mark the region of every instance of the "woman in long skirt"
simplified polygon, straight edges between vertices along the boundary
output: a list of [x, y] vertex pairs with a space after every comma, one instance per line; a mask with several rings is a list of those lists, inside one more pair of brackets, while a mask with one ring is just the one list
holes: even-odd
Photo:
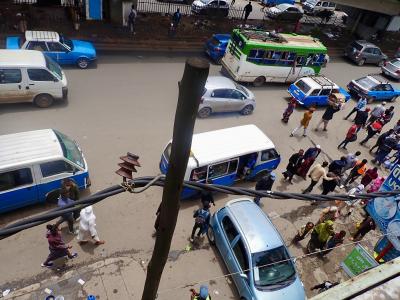
[[288, 104], [288, 106], [285, 110], [282, 117], [282, 121], [285, 123], [288, 123], [288, 121], [295, 108], [297, 104], [297, 101], [293, 98], [291, 98]]

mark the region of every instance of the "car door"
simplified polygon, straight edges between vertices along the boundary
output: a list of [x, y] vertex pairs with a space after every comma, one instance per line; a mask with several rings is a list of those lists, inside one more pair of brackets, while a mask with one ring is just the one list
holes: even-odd
[[230, 96], [231, 94], [230, 89], [216, 89], [211, 93], [212, 109], [213, 112], [224, 112], [229, 111], [229, 110], [230, 102], [229, 104]]
[[382, 60], [382, 53], [380, 49], [378, 48], [374, 48], [373, 53], [374, 62], [377, 63], [381, 62]]
[[394, 92], [393, 87], [389, 84], [382, 84], [382, 98], [384, 99], [391, 100], [394, 96]]
[[240, 159], [237, 158], [223, 162], [214, 164], [208, 166], [207, 175], [207, 182], [212, 182], [213, 184], [217, 184], [229, 186], [233, 184], [237, 176], [238, 160]]
[[14, 209], [32, 204], [38, 201], [38, 193], [33, 174], [31, 166], [25, 166], [19, 169], [4, 171], [0, 171], [0, 212], [4, 212], [9, 211]]
[[52, 96], [60, 94], [60, 89], [56, 83], [55, 85], [55, 80], [58, 80], [54, 76], [45, 69], [35, 68], [27, 68], [28, 79], [28, 83], [27, 88], [33, 95], [37, 95], [41, 93], [51, 94]]
[[52, 41], [54, 42], [47, 42], [47, 47], [48, 45], [49, 52], [45, 52], [60, 64], [71, 64], [72, 62], [72, 56], [69, 50], [65, 46], [60, 43], [56, 41]]
[[241, 92], [237, 90], [231, 89], [230, 92], [230, 98], [228, 103], [227, 101], [228, 106], [227, 107], [227, 111], [240, 111], [244, 106], [244, 105], [246, 98]]
[[32, 99], [27, 92], [26, 85], [23, 74], [22, 70], [19, 68], [4, 68], [0, 70], [0, 103], [13, 103], [30, 101]]
[[368, 47], [363, 50], [363, 54], [362, 56], [368, 64], [369, 63], [375, 63], [374, 58], [374, 48]]
[[234, 265], [234, 270], [232, 277], [238, 290], [241, 297], [248, 299], [253, 299], [252, 295], [251, 290], [249, 286], [249, 280], [252, 280], [251, 275], [249, 264], [250, 258], [249, 251], [245, 245], [240, 235], [239, 235], [232, 241], [231, 245], [232, 253], [227, 253], [228, 260], [232, 260], [232, 265]]

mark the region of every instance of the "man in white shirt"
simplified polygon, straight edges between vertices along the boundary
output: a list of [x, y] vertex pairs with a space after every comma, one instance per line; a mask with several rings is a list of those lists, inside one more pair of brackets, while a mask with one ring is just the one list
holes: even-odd
[[311, 171], [309, 175], [310, 179], [311, 177], [311, 182], [309, 186], [303, 191], [303, 194], [310, 193], [315, 185], [318, 183], [321, 178], [326, 179], [324, 180], [330, 181], [336, 178], [337, 177], [328, 177], [325, 169], [328, 165], [328, 162], [325, 161], [321, 164], [316, 164], [314, 168]]

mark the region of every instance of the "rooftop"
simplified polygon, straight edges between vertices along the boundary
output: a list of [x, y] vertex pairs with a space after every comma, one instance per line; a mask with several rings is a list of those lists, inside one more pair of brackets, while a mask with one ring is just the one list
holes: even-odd
[[21, 66], [38, 67], [42, 67], [46, 65], [45, 58], [43, 54], [39, 51], [31, 50], [6, 50], [0, 49], [0, 66], [14, 67]]

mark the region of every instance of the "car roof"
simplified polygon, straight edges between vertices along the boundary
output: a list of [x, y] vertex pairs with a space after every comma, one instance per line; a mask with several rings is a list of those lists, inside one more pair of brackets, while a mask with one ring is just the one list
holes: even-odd
[[281, 3], [283, 4], [279, 4], [275, 6], [280, 9], [285, 10], [290, 7], [294, 7], [297, 8], [296, 6], [288, 3]]
[[57, 32], [49, 31], [29, 31], [29, 30], [25, 32], [25, 37], [26, 41], [59, 41], [60, 39], [59, 35]]
[[209, 76], [205, 84], [205, 88], [208, 90], [218, 89], [222, 88], [227, 89], [236, 89], [236, 86], [234, 82], [230, 79], [226, 77], [222, 76]]
[[365, 77], [367, 77], [372, 78], [379, 83], [381, 83], [390, 84], [390, 83], [387, 79], [382, 76], [378, 74], [371, 74]]
[[251, 199], [245, 198], [238, 199], [229, 201], [225, 206], [235, 220], [240, 229], [242, 236], [247, 242], [251, 253], [256, 253], [276, 248], [284, 245], [282, 239], [277, 230], [268, 217], [259, 206], [254, 203]]
[[306, 77], [302, 77], [301, 80], [302, 80], [309, 86], [313, 89], [320, 88], [326, 86], [332, 87], [338, 90], [339, 86], [329, 79], [324, 76], [308, 76]]
[[365, 40], [357, 40], [354, 42], [356, 42], [361, 45], [364, 46], [374, 47], [379, 48], [379, 47], [372, 43]]
[[229, 159], [248, 154], [258, 152], [263, 150], [275, 148], [273, 143], [256, 125], [243, 125], [245, 126], [240, 126], [201, 133], [193, 135], [191, 149], [191, 154], [189, 159], [188, 166], [194, 168], [211, 164], [217, 162], [221, 162]]
[[45, 58], [42, 52], [33, 50], [22, 50], [0, 49], [0, 66], [3, 67], [45, 67], [46, 63]]
[[0, 135], [0, 170], [2, 170], [19, 166], [33, 164], [42, 161], [47, 161], [51, 159], [63, 157], [63, 151], [56, 135], [53, 129], [44, 129], [40, 130], [30, 131], [4, 135]]

